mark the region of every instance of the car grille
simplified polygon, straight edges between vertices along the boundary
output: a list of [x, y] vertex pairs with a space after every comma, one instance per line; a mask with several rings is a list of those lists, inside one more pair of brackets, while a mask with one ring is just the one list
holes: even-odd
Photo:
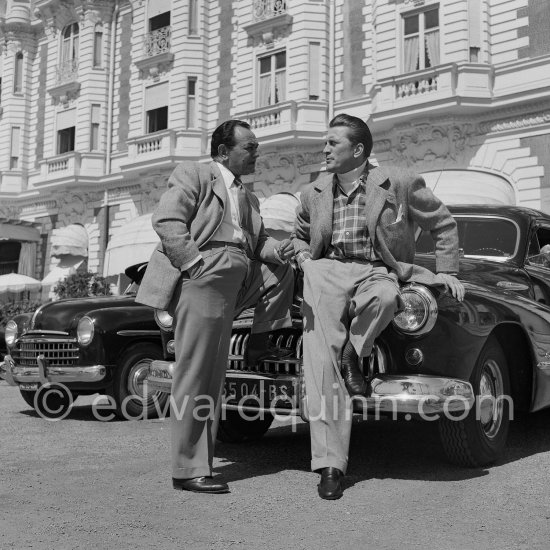
[[252, 369], [245, 369], [243, 362], [243, 355], [247, 345], [249, 337], [249, 331], [235, 331], [231, 338], [228, 370], [240, 372], [252, 372], [260, 374], [273, 375], [298, 375], [300, 368], [300, 361], [302, 354], [302, 338], [301, 333], [297, 331], [289, 330], [271, 333], [272, 341], [278, 346], [288, 348], [294, 350], [293, 356], [289, 359], [281, 361], [265, 361], [259, 364]]
[[79, 356], [79, 351], [75, 339], [49, 339], [41, 337], [42, 338], [36, 338], [21, 339], [18, 343], [13, 351], [12, 355], [15, 362], [18, 366], [29, 367], [37, 367], [37, 357], [42, 354], [52, 367], [65, 367], [74, 366], [78, 360]]

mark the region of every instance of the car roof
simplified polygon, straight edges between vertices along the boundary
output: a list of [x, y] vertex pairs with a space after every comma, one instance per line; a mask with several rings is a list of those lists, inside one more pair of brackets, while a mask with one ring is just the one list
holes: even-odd
[[449, 205], [448, 208], [452, 214], [494, 215], [502, 215], [513, 218], [543, 218], [550, 221], [550, 216], [538, 210], [522, 206], [508, 205], [491, 205], [469, 204], [461, 204], [459, 205]]

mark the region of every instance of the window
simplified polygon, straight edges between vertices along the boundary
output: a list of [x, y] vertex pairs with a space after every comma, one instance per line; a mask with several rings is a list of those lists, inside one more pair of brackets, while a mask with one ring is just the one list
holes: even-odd
[[259, 98], [258, 96], [259, 107], [263, 107], [276, 104], [286, 99], [286, 52], [282, 51], [259, 59]]
[[309, 100], [318, 100], [320, 96], [320, 50], [321, 44], [318, 42], [309, 42], [309, 62], [308, 66], [309, 70]]
[[404, 71], [409, 72], [420, 70], [440, 64], [439, 10], [436, 8], [430, 10], [409, 15], [403, 17], [404, 27]]
[[198, 35], [198, 0], [189, 0], [189, 24], [188, 35]]
[[23, 93], [23, 66], [24, 58], [22, 52], [18, 52], [15, 57], [14, 85], [14, 93]]
[[0, 243], [0, 275], [12, 273], [17, 273], [18, 269], [20, 252], [21, 252], [21, 242], [11, 241], [10, 240], [6, 241], [2, 240]]
[[100, 104], [92, 104], [91, 109], [91, 115], [90, 138], [90, 151], [96, 151], [100, 149], [99, 144], [100, 117]]
[[62, 63], [76, 60], [78, 59], [79, 41], [79, 26], [77, 23], [73, 23], [65, 27], [62, 34], [61, 59]]
[[196, 127], [196, 89], [197, 77], [188, 77], [187, 98], [187, 128], [192, 128]]
[[14, 126], [11, 129], [11, 141], [10, 146], [11, 150], [10, 155], [10, 170], [14, 170], [19, 168], [19, 156], [20, 134], [20, 127]]
[[93, 66], [95, 68], [101, 68], [103, 64], [102, 62], [103, 52], [103, 29], [101, 25], [96, 25], [94, 36]]
[[73, 151], [75, 150], [75, 127], [73, 126], [58, 131], [57, 142], [57, 154], [61, 154]]
[[149, 31], [151, 32], [165, 27], [170, 26], [170, 11], [154, 16], [149, 19]]
[[161, 107], [147, 111], [147, 133], [152, 133], [157, 131], [164, 130], [168, 128], [168, 108], [169, 107], [165, 106]]

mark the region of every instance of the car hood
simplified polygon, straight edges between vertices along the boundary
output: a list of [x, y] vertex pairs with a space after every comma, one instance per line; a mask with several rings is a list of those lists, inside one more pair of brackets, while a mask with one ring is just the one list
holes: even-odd
[[[502, 293], [506, 288], [502, 282], [516, 284], [517, 288], [512, 288], [521, 294], [529, 292], [526, 283], [525, 272], [515, 264], [509, 263], [494, 262], [483, 259], [474, 259], [460, 258], [458, 278], [464, 283], [469, 283], [477, 287], [489, 288]], [[420, 254], [415, 257], [415, 263], [435, 272], [435, 256]]]
[[144, 307], [136, 303], [134, 295], [126, 295], [124, 296], [111, 296], [67, 299], [51, 302], [41, 306], [34, 316], [33, 323], [31, 329], [35, 330], [62, 331], [67, 331], [76, 326], [80, 318], [91, 311], [105, 308], [124, 307]]

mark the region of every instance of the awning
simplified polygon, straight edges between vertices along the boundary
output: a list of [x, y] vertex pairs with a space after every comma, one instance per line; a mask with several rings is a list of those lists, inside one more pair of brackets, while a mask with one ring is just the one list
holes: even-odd
[[0, 240], [11, 240], [23, 242], [36, 242], [40, 241], [40, 233], [38, 229], [24, 223], [19, 223], [16, 221], [11, 221], [4, 219], [0, 219]]
[[85, 228], [79, 224], [73, 224], [52, 230], [51, 243], [51, 255], [55, 256], [70, 255], [88, 257], [88, 234]]
[[152, 227], [151, 220], [152, 214], [150, 213], [138, 217], [131, 220], [124, 225], [115, 229], [106, 249], [103, 275], [106, 277], [112, 275], [117, 275], [123, 273], [126, 268], [132, 265], [149, 260], [152, 253], [160, 241], [158, 236]]
[[515, 192], [511, 184], [504, 178], [491, 173], [473, 170], [455, 170], [451, 169], [423, 173], [426, 184], [445, 205], [468, 204], [503, 204], [512, 205], [516, 204]]
[[296, 209], [300, 203], [298, 196], [288, 192], [282, 192], [271, 196], [262, 201], [260, 205], [260, 212], [262, 216], [266, 230], [273, 236], [277, 238], [288, 238], [293, 229], [296, 215]]

